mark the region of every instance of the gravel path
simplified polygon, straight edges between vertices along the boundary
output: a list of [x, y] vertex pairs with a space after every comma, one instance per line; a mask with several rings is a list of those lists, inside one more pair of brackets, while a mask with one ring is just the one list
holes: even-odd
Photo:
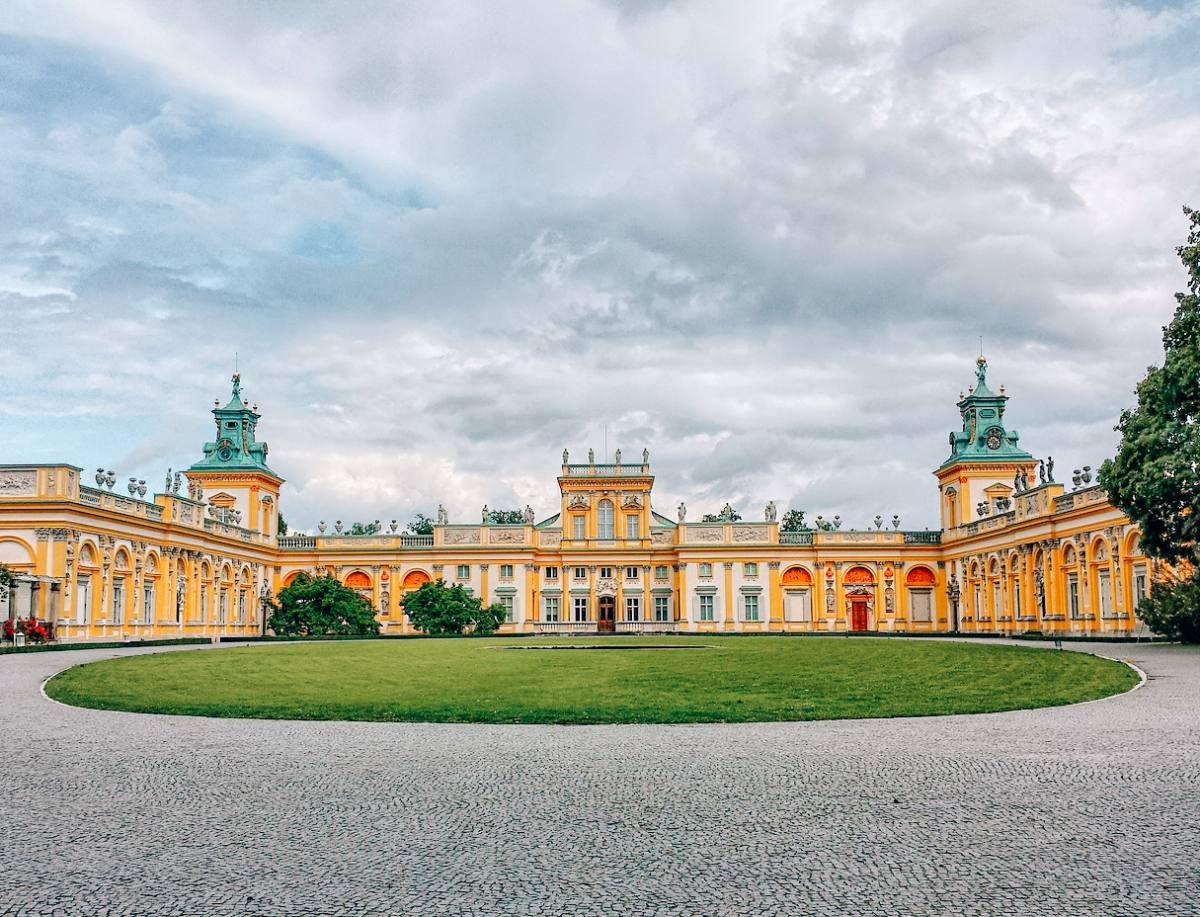
[[1129, 659], [1150, 675], [1146, 687], [1116, 698], [1064, 708], [973, 716], [783, 724], [567, 727], [290, 722], [210, 719], [88, 711], [55, 704], [39, 694], [41, 680], [69, 665], [136, 650], [99, 650], [0, 656], [0, 765], [5, 793], [0, 828], [5, 874], [0, 890], [0, 915], [500, 915], [946, 914], [1193, 915], [1200, 913], [1200, 649], [1156, 645], [1096, 645], [1097, 652]]

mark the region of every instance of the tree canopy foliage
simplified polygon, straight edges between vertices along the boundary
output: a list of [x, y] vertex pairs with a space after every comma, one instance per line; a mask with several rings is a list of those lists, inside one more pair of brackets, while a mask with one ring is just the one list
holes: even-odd
[[742, 521], [742, 516], [736, 510], [732, 510], [730, 514], [715, 514], [709, 513], [702, 516], [701, 522], [710, 523]]
[[378, 521], [369, 523], [357, 522], [352, 523], [348, 534], [353, 535], [371, 535], [378, 534], [382, 528]]
[[524, 515], [522, 511], [518, 509], [510, 509], [508, 510], [490, 510], [488, 513], [488, 523], [493, 525], [516, 524], [520, 524], [524, 523]]
[[412, 535], [432, 535], [434, 531], [434, 520], [430, 517], [423, 513], [417, 513], [414, 518], [407, 523], [406, 529], [406, 533]]
[[1187, 291], [1176, 294], [1177, 305], [1172, 320], [1163, 330], [1164, 358], [1161, 366], [1151, 366], [1137, 388], [1137, 406], [1122, 413], [1116, 429], [1122, 436], [1116, 456], [1102, 464], [1098, 477], [1113, 503], [1131, 517], [1141, 529], [1141, 545], [1148, 556], [1165, 562], [1173, 568], [1169, 575], [1156, 577], [1153, 590], [1138, 612], [1151, 628], [1166, 636], [1200, 640], [1200, 390], [1200, 212], [1183, 208], [1191, 223], [1187, 243], [1176, 249], [1188, 273]]
[[810, 528], [805, 522], [805, 510], [788, 509], [782, 517], [780, 523], [780, 532], [795, 532], [806, 531]]
[[282, 537], [287, 536], [289, 531], [287, 523], [282, 513], [277, 515], [277, 534]]
[[352, 589], [342, 584], [333, 576], [317, 576], [301, 573], [272, 600], [268, 600], [269, 617], [266, 625], [276, 634], [282, 636], [323, 635], [373, 635], [378, 633], [379, 625], [369, 602]]
[[484, 606], [481, 600], [460, 584], [448, 586], [440, 578], [425, 583], [417, 589], [406, 594], [402, 600], [404, 611], [413, 625], [427, 634], [441, 636], [471, 633], [482, 635], [494, 633], [505, 619], [505, 609], [499, 604]]

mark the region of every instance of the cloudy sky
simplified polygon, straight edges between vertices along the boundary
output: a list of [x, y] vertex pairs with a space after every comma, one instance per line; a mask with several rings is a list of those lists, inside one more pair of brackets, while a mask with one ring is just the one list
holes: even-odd
[[560, 450], [614, 449], [651, 450], [660, 512], [685, 498], [696, 515], [728, 501], [754, 517], [767, 499], [863, 525], [877, 513], [901, 512], [906, 528], [936, 525], [934, 479], [982, 336], [995, 383], [1009, 388], [1009, 420], [1034, 455], [1054, 454], [1059, 470], [1100, 462], [1114, 445], [1113, 424], [1159, 344], [1183, 276], [1173, 251], [1187, 232], [1180, 204], [1200, 205], [1200, 4], [1095, 0], [964, 2], [575, 2], [350, 4], [105, 2], [5, 4], [0, 9], [0, 400], [4, 462], [63, 461], [160, 482], [167, 468], [190, 465], [210, 433], [212, 399], [227, 397], [235, 351], [276, 470], [287, 479], [284, 512], [296, 529], [327, 519], [403, 519], [446, 502], [453, 519], [476, 519], [481, 503], [554, 511]]

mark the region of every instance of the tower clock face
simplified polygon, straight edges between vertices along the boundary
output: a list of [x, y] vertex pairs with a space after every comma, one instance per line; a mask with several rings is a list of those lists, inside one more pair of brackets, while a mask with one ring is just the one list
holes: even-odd
[[997, 428], [992, 428], [987, 431], [986, 438], [986, 444], [989, 449], [995, 450], [1000, 448], [1001, 442], [1001, 431]]
[[218, 454], [220, 459], [226, 461], [230, 459], [232, 455], [231, 450], [227, 447], [223, 447], [225, 448], [220, 449]]

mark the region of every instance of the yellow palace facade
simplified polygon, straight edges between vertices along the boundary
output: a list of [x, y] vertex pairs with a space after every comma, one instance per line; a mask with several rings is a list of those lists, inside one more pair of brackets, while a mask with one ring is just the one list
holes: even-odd
[[515, 633], [802, 632], [1130, 634], [1139, 627], [1135, 609], [1150, 587], [1152, 564], [1140, 551], [1137, 530], [1098, 487], [1078, 478], [1071, 490], [1053, 480], [1053, 465], [1024, 452], [1003, 419], [1008, 398], [987, 388], [985, 360], [979, 359], [975, 386], [958, 403], [962, 427], [949, 435], [949, 456], [935, 472], [942, 528], [935, 531], [904, 531], [877, 518], [873, 529], [781, 531], [772, 503], [753, 521], [735, 520], [729, 511], [714, 522], [689, 520], [682, 503], [668, 516], [654, 511], [652, 469], [647, 451], [631, 462], [572, 461], [563, 451], [557, 512], [539, 522], [528, 507], [523, 524], [489, 525], [486, 506], [479, 523], [450, 523], [441, 509], [432, 535], [372, 534], [277, 535], [281, 479], [267, 464], [267, 445], [257, 439], [258, 409], [243, 403], [237, 375], [231, 401], [213, 410], [217, 433], [199, 461], [182, 474], [168, 475], [163, 491], [147, 498], [145, 482], [131, 479], [121, 488], [111, 470], [88, 473], [70, 465], [0, 465], [0, 561], [16, 574], [16, 585], [0, 601], [0, 617], [52, 621], [58, 641], [86, 641], [258, 635], [265, 632], [264, 600], [302, 572], [331, 573], [372, 602], [385, 635], [413, 632], [402, 611], [402, 595], [434, 578], [461, 584], [509, 611], [504, 631]]

